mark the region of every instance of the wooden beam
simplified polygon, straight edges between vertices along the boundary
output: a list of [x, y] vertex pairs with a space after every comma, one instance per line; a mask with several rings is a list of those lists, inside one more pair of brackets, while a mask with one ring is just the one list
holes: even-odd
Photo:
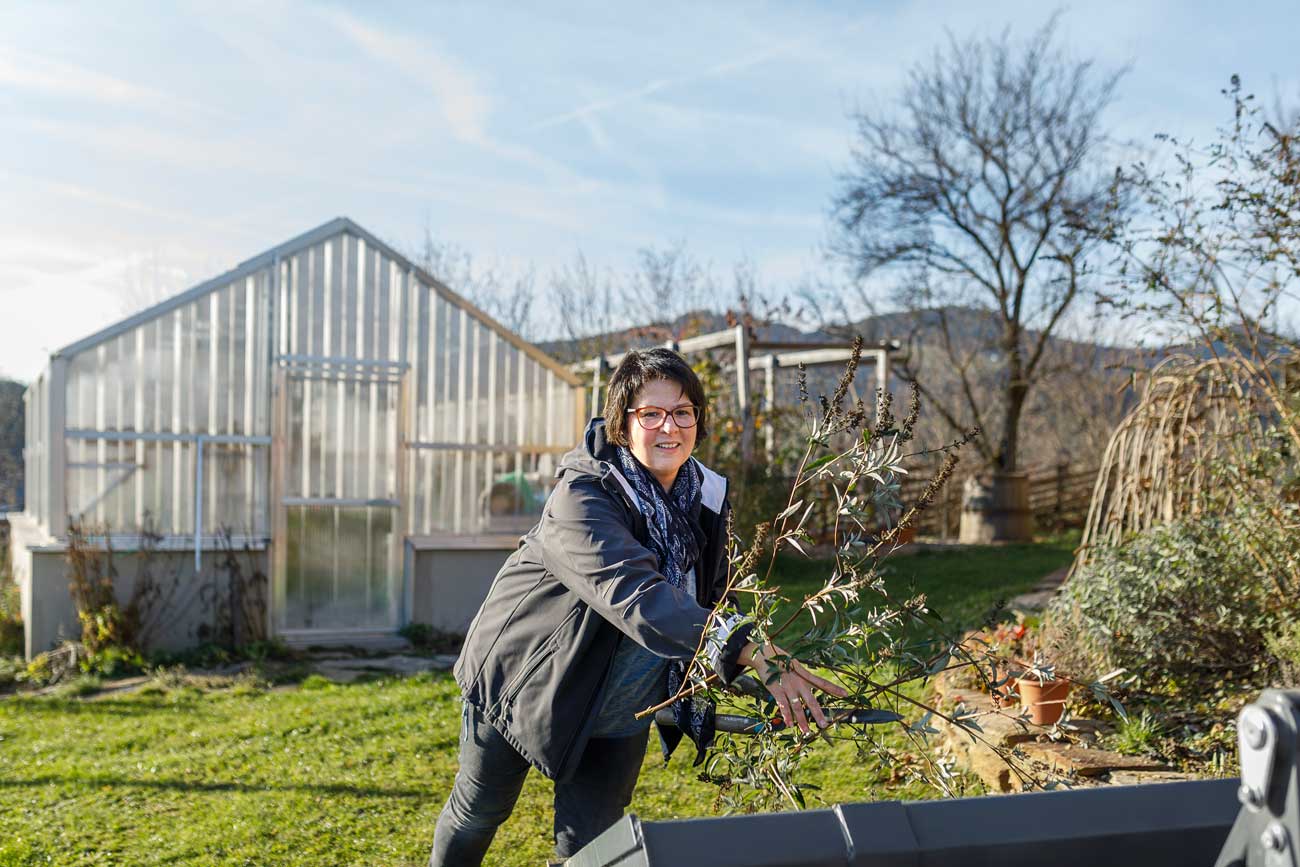
[[753, 458], [753, 428], [750, 407], [748, 375], [750, 358], [749, 351], [749, 335], [744, 325], [737, 325], [734, 330], [734, 337], [736, 357], [736, 383], [739, 417], [741, 425], [741, 458], [747, 465]]

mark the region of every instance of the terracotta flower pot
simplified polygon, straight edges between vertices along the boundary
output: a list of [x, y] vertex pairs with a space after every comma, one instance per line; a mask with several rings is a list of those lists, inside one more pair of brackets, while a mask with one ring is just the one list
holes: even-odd
[[1041, 682], [1035, 677], [1021, 677], [1016, 682], [1022, 707], [1027, 708], [1030, 712], [1032, 722], [1039, 725], [1052, 725], [1059, 721], [1063, 713], [1064, 705], [1072, 685], [1069, 681], [1057, 679]]

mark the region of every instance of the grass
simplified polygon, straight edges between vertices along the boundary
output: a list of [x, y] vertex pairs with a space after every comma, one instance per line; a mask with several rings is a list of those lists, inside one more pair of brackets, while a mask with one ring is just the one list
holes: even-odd
[[[20, 696], [0, 701], [0, 814], [5, 817], [0, 843], [0, 867], [46, 864], [419, 865], [426, 859], [434, 822], [454, 776], [459, 719], [458, 691], [448, 674], [338, 686], [310, 678], [299, 688], [266, 689], [250, 680], [207, 693], [159, 679], [147, 691], [94, 698]], [[979, 615], [992, 599], [1020, 591], [1069, 558], [1066, 546], [1023, 546], [899, 557], [891, 580], [929, 592], [936, 608], [946, 601], [954, 619]], [[841, 742], [812, 754], [806, 765], [825, 802], [928, 798], [933, 792], [872, 761], [859, 761], [851, 744]], [[714, 788], [698, 780], [685, 748], [665, 768], [653, 736], [632, 809], [647, 820], [712, 814]], [[533, 773], [511, 820], [501, 830], [488, 859], [502, 865], [541, 864], [550, 850], [550, 783]], [[815, 584], [817, 566], [782, 561], [788, 588]], [[895, 728], [881, 733], [892, 749], [912, 749]]]

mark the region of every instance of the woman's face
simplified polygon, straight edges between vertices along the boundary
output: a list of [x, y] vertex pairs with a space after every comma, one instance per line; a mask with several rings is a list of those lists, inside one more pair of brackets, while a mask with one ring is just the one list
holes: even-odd
[[666, 491], [670, 488], [680, 468], [690, 456], [695, 445], [697, 426], [680, 428], [670, 415], [674, 409], [692, 405], [680, 385], [672, 380], [660, 379], [649, 383], [639, 391], [630, 405], [629, 410], [652, 406], [667, 410], [669, 415], [658, 430], [648, 430], [643, 427], [634, 413], [626, 413], [626, 434], [630, 450], [640, 463], [648, 469]]

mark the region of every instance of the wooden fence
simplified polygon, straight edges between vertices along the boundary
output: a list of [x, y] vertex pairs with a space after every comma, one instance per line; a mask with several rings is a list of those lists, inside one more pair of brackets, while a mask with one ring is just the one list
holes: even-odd
[[[1086, 467], [1067, 463], [1051, 466], [1025, 468], [1029, 475], [1029, 504], [1037, 528], [1043, 531], [1082, 527], [1086, 519], [1098, 468], [1094, 465]], [[964, 478], [953, 477], [947, 484], [934, 503], [922, 514], [916, 524], [918, 534], [953, 539], [958, 537]], [[901, 484], [901, 498], [906, 507], [916, 501], [929, 480], [919, 468]]]

